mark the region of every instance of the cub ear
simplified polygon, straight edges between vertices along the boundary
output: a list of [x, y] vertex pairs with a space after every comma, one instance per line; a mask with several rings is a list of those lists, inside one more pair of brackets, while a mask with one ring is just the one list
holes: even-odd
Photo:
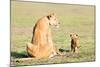
[[72, 35], [73, 34], [70, 34], [70, 38]]
[[78, 36], [78, 34], [75, 35]]

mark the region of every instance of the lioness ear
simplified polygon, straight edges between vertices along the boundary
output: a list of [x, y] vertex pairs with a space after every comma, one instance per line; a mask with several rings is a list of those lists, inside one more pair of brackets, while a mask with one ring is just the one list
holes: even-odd
[[50, 14], [53, 15], [55, 15], [55, 13]]
[[55, 13], [52, 13], [47, 16], [47, 17], [49, 21], [51, 17], [55, 15]]
[[51, 17], [51, 16], [52, 15], [48, 15], [47, 17], [49, 21]]

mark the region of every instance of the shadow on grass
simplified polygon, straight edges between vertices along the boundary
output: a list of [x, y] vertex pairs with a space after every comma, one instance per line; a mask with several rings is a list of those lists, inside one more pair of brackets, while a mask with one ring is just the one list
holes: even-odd
[[61, 48], [58, 50], [61, 52], [70, 52], [70, 50], [66, 50]]
[[28, 57], [26, 52], [19, 52], [21, 53], [17, 52], [11, 52], [11, 56], [15, 58], [27, 58]]
[[[26, 52], [24, 51], [22, 52], [11, 52], [11, 56], [14, 58], [27, 58], [28, 56]], [[61, 48], [58, 50], [61, 52], [70, 52], [70, 50], [66, 50]]]

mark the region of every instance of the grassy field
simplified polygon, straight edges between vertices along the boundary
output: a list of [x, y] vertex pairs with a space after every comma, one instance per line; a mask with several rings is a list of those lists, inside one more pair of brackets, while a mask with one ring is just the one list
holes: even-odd
[[[29, 65], [46, 64], [51, 64], [62, 63], [79, 62], [86, 62], [94, 61], [95, 59], [95, 6], [87, 6], [79, 5], [61, 4], [43, 3], [26, 2], [12, 1], [11, 2], [11, 65]], [[58, 48], [64, 50], [62, 53], [67, 55], [63, 56], [56, 56], [50, 59], [36, 59], [24, 61], [16, 61], [16, 59], [25, 58], [27, 58], [26, 47], [26, 43], [30, 42], [31, 41], [32, 33], [32, 29], [34, 25], [39, 18], [53, 12], [56, 13], [59, 19], [60, 24], [60, 28], [58, 29], [56, 29], [52, 27], [51, 26], [52, 30], [52, 34], [54, 45]], [[80, 49], [80, 53], [78, 54], [72, 54], [70, 51], [70, 38], [69, 34], [72, 32], [76, 32], [79, 36], [80, 44], [81, 45]]]

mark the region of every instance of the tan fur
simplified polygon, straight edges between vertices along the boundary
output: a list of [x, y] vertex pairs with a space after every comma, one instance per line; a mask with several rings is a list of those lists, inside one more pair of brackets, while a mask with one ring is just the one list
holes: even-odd
[[76, 33], [72, 33], [70, 34], [71, 40], [71, 51], [77, 53], [79, 52], [79, 42], [78, 35]]
[[51, 31], [49, 26], [52, 25], [58, 27], [59, 25], [58, 21], [55, 14], [53, 12], [52, 14], [45, 16], [39, 19], [35, 25], [33, 30], [33, 34], [31, 42], [32, 43], [28, 43], [27, 46], [27, 51], [30, 56], [37, 58], [47, 58], [55, 56], [57, 53], [52, 41], [52, 36], [51, 38], [52, 34], [51, 36]]

